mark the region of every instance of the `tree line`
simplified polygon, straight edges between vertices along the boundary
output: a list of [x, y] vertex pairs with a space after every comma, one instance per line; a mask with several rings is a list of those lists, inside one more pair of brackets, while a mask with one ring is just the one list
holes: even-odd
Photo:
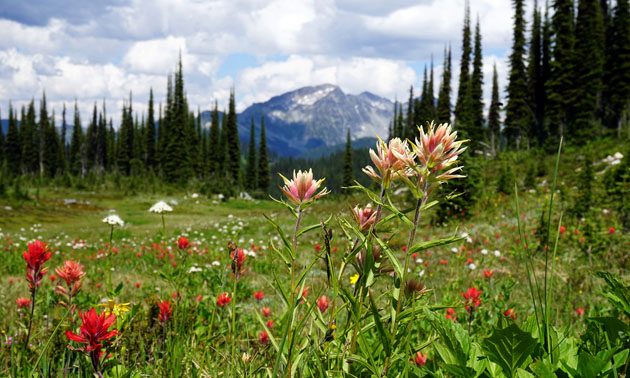
[[150, 91], [147, 115], [140, 116], [133, 110], [131, 93], [128, 102], [123, 103], [120, 127], [115, 131], [112, 119], [108, 119], [105, 101], [100, 108], [96, 103], [85, 129], [75, 100], [72, 128], [67, 123], [67, 108], [63, 105], [61, 126], [56, 128], [54, 111], [49, 116], [45, 92], [37, 113], [34, 100], [18, 111], [9, 104], [8, 125], [6, 136], [0, 128], [0, 163], [3, 177], [14, 177], [24, 175], [45, 179], [66, 175], [84, 177], [89, 174], [114, 173], [126, 176], [141, 176], [150, 173], [162, 178], [166, 183], [183, 184], [194, 178], [211, 183], [211, 191], [219, 192], [227, 188], [241, 188], [266, 191], [270, 180], [269, 165], [263, 116], [261, 120], [261, 132], [256, 146], [253, 120], [246, 165], [242, 163], [234, 95], [231, 91], [227, 112], [219, 112], [216, 102], [211, 114], [210, 127], [204, 126], [200, 111], [195, 115], [189, 108], [184, 88], [181, 58], [174, 76], [168, 75], [166, 103], [163, 108], [160, 103], [156, 112], [153, 91]]
[[[502, 149], [516, 149], [557, 145], [560, 137], [579, 145], [604, 135], [615, 134], [619, 137], [630, 121], [630, 0], [617, 0], [613, 7], [610, 0], [558, 0], [542, 7], [535, 1], [530, 23], [525, 20], [524, 0], [513, 0], [514, 14], [513, 34], [505, 99], [501, 100], [495, 63], [492, 80], [492, 93], [488, 113], [484, 115], [482, 38], [478, 19], [472, 36], [469, 4], [465, 8], [459, 81], [455, 104], [451, 100], [451, 47], [445, 48], [442, 76], [437, 99], [434, 98], [433, 64], [428, 75], [426, 68], [421, 93], [417, 98], [412, 85], [407, 104], [395, 103], [394, 116], [390, 126], [390, 137], [414, 138], [417, 134], [416, 126], [432, 121], [453, 123], [460, 134], [470, 139], [472, 150], [484, 150], [493, 154]], [[500, 111], [505, 111], [505, 120], [501, 120]]]

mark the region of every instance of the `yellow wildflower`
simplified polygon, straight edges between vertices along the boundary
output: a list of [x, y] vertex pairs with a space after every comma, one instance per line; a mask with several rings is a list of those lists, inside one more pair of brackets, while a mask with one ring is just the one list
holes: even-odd
[[356, 274], [354, 275], [349, 278], [350, 282], [353, 285], [357, 283], [355, 282], [357, 282], [359, 278], [359, 274]]
[[124, 320], [122, 313], [130, 311], [131, 307], [130, 308], [130, 303], [123, 303], [117, 304], [114, 299], [110, 299], [105, 303], [100, 304], [97, 306], [105, 307], [104, 313], [108, 316], [112, 313]]

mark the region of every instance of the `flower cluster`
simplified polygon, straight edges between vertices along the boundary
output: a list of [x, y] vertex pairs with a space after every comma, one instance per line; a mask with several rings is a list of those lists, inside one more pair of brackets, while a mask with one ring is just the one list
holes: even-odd
[[280, 174], [285, 184], [285, 187], [280, 188], [290, 201], [295, 205], [300, 206], [320, 198], [330, 193], [327, 188], [323, 188], [319, 193], [315, 194], [325, 179], [315, 180], [313, 178], [312, 168], [308, 172], [299, 170], [296, 174], [294, 170], [292, 181]]
[[165, 212], [172, 212], [173, 208], [165, 202], [164, 201], [160, 201], [156, 203], [149, 209], [149, 212], [158, 213], [156, 214], [161, 214]]
[[224, 292], [219, 295], [217, 299], [217, 305], [220, 307], [224, 307], [228, 304], [229, 304], [232, 298], [226, 293]]
[[406, 141], [403, 141], [399, 138], [394, 138], [387, 144], [380, 139], [377, 143], [377, 151], [370, 149], [369, 153], [372, 161], [377, 168], [378, 172], [371, 166], [363, 167], [363, 172], [377, 182], [382, 184], [385, 189], [389, 188], [392, 181], [402, 176], [407, 174], [407, 165], [414, 161]]
[[352, 214], [358, 226], [361, 231], [366, 231], [370, 229], [374, 224], [376, 220], [376, 211], [372, 208], [370, 203], [365, 208], [361, 209], [358, 205], [353, 209]]
[[52, 253], [46, 243], [37, 240], [32, 243], [28, 243], [28, 251], [23, 251], [23, 257], [27, 264], [27, 273], [26, 278], [29, 283], [29, 287], [33, 290], [40, 286], [42, 277], [47, 271], [42, 265], [51, 258]]
[[57, 293], [69, 299], [78, 293], [81, 289], [82, 284], [81, 279], [86, 274], [84, 271], [84, 266], [77, 262], [68, 260], [61, 266], [54, 269], [58, 277], [66, 282], [67, 289], [61, 285], [59, 285], [54, 289]]
[[120, 226], [120, 227], [124, 226], [124, 222], [123, 221], [118, 215], [113, 214], [106, 217], [101, 221], [112, 226]]
[[158, 303], [158, 308], [159, 306], [160, 313], [158, 316], [158, 320], [164, 325], [167, 321], [171, 319], [173, 314], [173, 309], [171, 304], [170, 301], [163, 301]]
[[467, 292], [463, 292], [460, 294], [464, 297], [466, 306], [466, 310], [470, 313], [481, 305], [481, 298], [482, 290], [477, 289], [476, 287], [468, 288]]
[[116, 330], [109, 331], [109, 328], [116, 322], [116, 314], [110, 314], [108, 315], [104, 312], [98, 315], [95, 309], [91, 308], [88, 312], [83, 312], [79, 311], [79, 315], [82, 321], [79, 335], [70, 331], [66, 331], [66, 336], [69, 340], [78, 342], [88, 344], [85, 350], [87, 352], [91, 352], [93, 364], [96, 370], [99, 362], [104, 352], [100, 349], [104, 346], [100, 343], [119, 334]]

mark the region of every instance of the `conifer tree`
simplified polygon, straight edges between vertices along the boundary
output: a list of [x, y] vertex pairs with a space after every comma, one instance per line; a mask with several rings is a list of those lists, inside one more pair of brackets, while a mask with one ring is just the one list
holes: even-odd
[[257, 175], [256, 154], [255, 131], [255, 126], [253, 116], [251, 119], [249, 145], [247, 157], [247, 162], [245, 182], [245, 187], [250, 190], [257, 189]]
[[430, 76], [427, 90], [429, 110], [428, 119], [432, 121], [436, 121], [437, 115], [437, 111], [435, 102], [434, 91], [434, 73], [433, 60], [433, 56], [431, 56]]
[[442, 79], [440, 87], [437, 105], [437, 116], [439, 123], [451, 123], [451, 105], [450, 98], [451, 88], [450, 84], [451, 80], [451, 52], [449, 46], [448, 53], [445, 47], [444, 56], [444, 61]]
[[68, 157], [67, 140], [66, 141], [67, 135], [66, 107], [65, 103], [64, 101], [62, 111], [62, 121], [61, 136], [60, 140], [62, 157], [62, 168], [64, 172], [68, 172], [68, 160], [67, 162]]
[[522, 137], [526, 137], [528, 133], [529, 114], [528, 105], [529, 96], [527, 80], [527, 75], [524, 58], [525, 54], [525, 25], [523, 0], [513, 0], [514, 8], [514, 22], [512, 50], [509, 60], [510, 70], [508, 79], [506, 115], [504, 132], [507, 144], [519, 148]]
[[217, 177], [219, 176], [220, 154], [221, 148], [219, 143], [220, 135], [219, 113], [218, 108], [218, 104], [215, 100], [215, 105], [212, 111], [211, 116], [211, 123], [209, 135], [209, 151], [210, 173], [212, 176]]
[[578, 12], [575, 30], [575, 39], [580, 42], [575, 44], [575, 100], [574, 107], [575, 119], [570, 128], [572, 139], [578, 143], [583, 143], [600, 134], [598, 111], [601, 99], [605, 37], [599, 0], [578, 0]]
[[466, 0], [465, 7], [465, 14], [463, 30], [462, 47], [462, 57], [460, 61], [460, 73], [458, 91], [455, 108], [455, 124], [466, 129], [469, 127], [472, 118], [470, 105], [472, 105], [468, 97], [470, 90], [470, 72], [471, 56], [472, 50], [471, 43], [470, 10], [468, 0]]
[[[5, 154], [4, 152], [5, 144], [5, 138], [1, 123], [0, 124], [0, 167], [3, 166]], [[3, 194], [0, 188], [0, 196]], [[1, 114], [0, 112], [0, 120], [2, 119]]]
[[47, 109], [46, 96], [44, 91], [40, 107], [40, 115], [37, 132], [38, 138], [38, 142], [39, 160], [39, 177], [42, 178], [44, 174], [44, 161], [45, 139], [45, 131], [49, 121], [48, 116]]
[[115, 131], [113, 127], [113, 121], [110, 117], [109, 125], [107, 133], [107, 159], [106, 166], [109, 171], [113, 170], [116, 164], [116, 158], [117, 156], [116, 151], [116, 135]]
[[77, 101], [75, 100], [74, 112], [73, 131], [72, 133], [69, 151], [69, 166], [72, 173], [76, 175], [80, 174], [83, 175], [85, 167], [82, 164], [81, 151], [83, 143], [83, 133]]
[[500, 114], [499, 114], [501, 106], [499, 95], [498, 77], [495, 63], [493, 70], [492, 94], [488, 117], [488, 128], [490, 149], [493, 156], [496, 154], [499, 146], [500, 130]]
[[393, 133], [394, 137], [402, 138], [403, 136], [403, 130], [402, 123], [399, 122], [398, 113], [399, 104], [397, 100], [394, 102], [393, 123], [393, 128], [394, 132]]
[[97, 129], [98, 125], [97, 112], [97, 106], [95, 101], [93, 108], [92, 119], [88, 126], [86, 134], [86, 149], [88, 169], [92, 169], [95, 167], [97, 151]]
[[221, 123], [219, 143], [218, 166], [218, 177], [221, 177], [222, 182], [228, 177], [227, 166], [227, 153], [228, 149], [227, 144], [228, 135], [227, 119], [228, 121], [227, 112], [224, 108], [222, 115]]
[[29, 102], [27, 114], [25, 116], [22, 108], [22, 121], [20, 129], [20, 135], [22, 151], [21, 155], [22, 169], [24, 173], [33, 173], [37, 171], [39, 158], [39, 142], [36, 136], [36, 118], [35, 114], [34, 99]]
[[106, 168], [107, 154], [107, 130], [106, 111], [106, 107], [105, 102], [103, 99], [102, 109], [102, 113], [99, 114], [98, 121], [97, 133], [96, 138], [96, 157], [95, 162], [98, 170], [103, 170]]
[[60, 163], [60, 145], [59, 136], [57, 133], [54, 120], [54, 110], [49, 121], [44, 126], [44, 145], [45, 147], [43, 153], [45, 175], [49, 177], [54, 177], [58, 172], [61, 166]]
[[187, 145], [189, 140], [189, 136], [187, 132], [189, 127], [187, 103], [185, 98], [184, 89], [182, 65], [180, 56], [178, 66], [178, 70], [175, 76], [174, 90], [173, 94], [172, 103], [167, 110], [168, 114], [168, 139], [165, 154], [165, 158], [164, 171], [167, 179], [171, 182], [182, 183], [186, 181], [192, 176], [192, 172], [189, 158], [190, 156]]
[[151, 87], [150, 92], [146, 126], [147, 128], [145, 138], [146, 136], [146, 155], [145, 164], [147, 168], [155, 168], [156, 162], [156, 131], [155, 126], [154, 103], [152, 88]]
[[416, 103], [414, 115], [415, 117], [414, 125], [417, 130], [417, 126], [422, 126], [431, 121], [431, 103], [432, 99], [429, 98], [428, 80], [426, 67], [425, 65], [424, 73], [422, 89], [420, 100], [416, 99]]
[[403, 107], [401, 103], [399, 103], [398, 110], [398, 121], [397, 119], [398, 125], [398, 130], [400, 130], [400, 135], [399, 137], [404, 140], [405, 138], [405, 130], [403, 114]]
[[406, 121], [404, 125], [404, 139], [409, 139], [413, 140], [416, 133], [415, 121], [414, 112], [414, 100], [413, 85], [410, 88], [410, 93], [408, 102], [407, 107]]
[[237, 117], [235, 107], [234, 91], [232, 90], [230, 94], [229, 107], [227, 117], [226, 146], [227, 150], [226, 159], [226, 166], [229, 177], [234, 185], [240, 185], [240, 169], [241, 171], [240, 161], [241, 157], [240, 152], [240, 142], [238, 134]]
[[21, 146], [18, 128], [17, 118], [10, 102], [9, 105], [9, 117], [5, 151], [8, 171], [12, 176], [20, 175], [21, 155]]
[[529, 92], [530, 93], [529, 106], [532, 114], [531, 119], [530, 137], [537, 142], [541, 146], [546, 135], [543, 122], [544, 112], [545, 92], [544, 88], [545, 82], [543, 75], [543, 34], [540, 11], [539, 12], [537, 0], [535, 0], [534, 5], [531, 34], [529, 46], [528, 76]]
[[257, 175], [258, 179], [258, 186], [264, 193], [268, 190], [270, 179], [270, 170], [268, 157], [267, 150], [267, 146], [265, 126], [265, 120], [264, 115], [261, 115], [261, 127], [259, 144], [258, 161], [258, 171]]
[[484, 113], [483, 92], [483, 60], [481, 40], [481, 36], [479, 20], [477, 20], [475, 31], [475, 38], [474, 49], [473, 70], [471, 80], [472, 121], [469, 133], [469, 137], [471, 140], [471, 148], [480, 147], [484, 140]]
[[[353, 167], [352, 160], [352, 148], [351, 139], [350, 128], [348, 128], [346, 146], [344, 155], [343, 170], [343, 187], [349, 187], [354, 185]], [[348, 190], [345, 191], [348, 192]]]
[[551, 75], [546, 87], [548, 103], [547, 111], [549, 115], [550, 134], [554, 137], [565, 135], [572, 120], [571, 110], [574, 99], [574, 78], [574, 53], [573, 0], [555, 0], [554, 5], [554, 14], [552, 20], [552, 25], [554, 41], [553, 48], [553, 58], [551, 62]]
[[610, 125], [617, 130], [617, 135], [620, 136], [623, 125], [630, 122], [630, 0], [617, 0], [612, 19], [612, 36], [613, 42], [611, 48], [614, 58], [609, 69], [611, 78], [609, 82], [613, 84], [610, 97], [612, 118]]

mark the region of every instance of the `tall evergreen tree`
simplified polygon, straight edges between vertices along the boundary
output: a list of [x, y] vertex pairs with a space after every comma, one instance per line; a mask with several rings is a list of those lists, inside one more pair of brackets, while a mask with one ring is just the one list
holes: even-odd
[[147, 129], [145, 137], [146, 137], [146, 153], [145, 164], [147, 168], [154, 168], [156, 164], [156, 160], [155, 156], [156, 152], [156, 131], [155, 126], [154, 103], [152, 88], [151, 87], [150, 92], [147, 119], [146, 125]]
[[49, 177], [54, 177], [59, 171], [61, 167], [61, 162], [60, 160], [61, 156], [59, 136], [56, 130], [54, 118], [54, 110], [49, 120], [44, 126], [44, 144], [45, 146], [43, 156], [44, 162], [45, 175]]
[[550, 134], [555, 137], [565, 135], [572, 120], [571, 110], [574, 99], [575, 88], [574, 77], [574, 12], [572, 0], [555, 0], [554, 5], [554, 14], [552, 20], [552, 25], [554, 41], [553, 46], [553, 59], [551, 63], [551, 75], [546, 87], [548, 103], [547, 111], [549, 115]]
[[460, 73], [458, 91], [455, 108], [455, 121], [456, 125], [461, 126], [466, 129], [472, 121], [471, 106], [472, 105], [469, 97], [470, 91], [470, 69], [472, 48], [471, 43], [470, 10], [468, 0], [466, 0], [465, 7], [465, 14], [463, 30], [462, 47], [462, 57], [460, 61]]
[[259, 144], [258, 161], [258, 186], [264, 193], [268, 190], [270, 179], [270, 172], [268, 156], [267, 151], [267, 145], [265, 127], [265, 120], [264, 115], [261, 115], [261, 127]]
[[605, 37], [600, 5], [598, 0], [578, 0], [578, 12], [575, 30], [575, 39], [580, 42], [575, 44], [575, 99], [574, 108], [575, 120], [572, 124], [570, 129], [573, 139], [580, 144], [601, 133], [598, 109], [601, 101]]
[[500, 135], [500, 111], [501, 105], [499, 97], [499, 92], [498, 77], [495, 63], [493, 71], [492, 94], [488, 117], [488, 131], [489, 135], [488, 137], [492, 155], [495, 155], [499, 147]]
[[408, 102], [407, 107], [407, 112], [404, 127], [404, 138], [413, 140], [416, 134], [415, 120], [414, 113], [414, 96], [413, 85], [410, 88], [410, 93]]
[[473, 69], [471, 80], [472, 121], [469, 133], [472, 148], [481, 146], [481, 143], [485, 141], [484, 118], [483, 87], [483, 60], [479, 19], [476, 22], [475, 34]]
[[425, 65], [423, 82], [421, 95], [420, 100], [417, 99], [415, 100], [416, 104], [414, 115], [415, 120], [414, 123], [415, 126], [424, 126], [427, 122], [431, 122], [431, 107], [432, 98], [429, 97], [428, 79], [426, 66]]
[[62, 121], [61, 136], [60, 140], [62, 157], [62, 167], [64, 172], [68, 172], [68, 163], [67, 158], [68, 160], [67, 136], [67, 131], [66, 110], [66, 106], [64, 101], [62, 111]]
[[444, 56], [444, 61], [442, 79], [440, 87], [437, 105], [437, 116], [439, 123], [451, 123], [451, 103], [450, 99], [451, 87], [450, 85], [451, 81], [451, 51], [449, 46], [448, 53], [445, 47]]
[[221, 123], [218, 154], [218, 177], [221, 177], [222, 180], [224, 180], [228, 177], [227, 172], [227, 154], [228, 149], [227, 145], [228, 135], [227, 119], [228, 121], [227, 112], [224, 108], [223, 113], [221, 120]]
[[[0, 167], [2, 167], [4, 163], [5, 153], [4, 149], [5, 147], [5, 137], [0, 123]], [[0, 120], [2, 119], [1, 114], [0, 112]], [[0, 191], [0, 196], [2, 193], [2, 191], [1, 193]], [[0, 182], [2, 181], [0, 178]], [[1, 191], [1, 187], [0, 190]]]
[[83, 138], [83, 133], [77, 101], [75, 99], [74, 112], [73, 131], [72, 133], [69, 151], [69, 166], [72, 173], [76, 175], [79, 174], [84, 175], [85, 168], [82, 163], [81, 152], [84, 136]]
[[190, 165], [188, 148], [187, 143], [189, 139], [187, 131], [189, 125], [188, 120], [188, 112], [184, 89], [182, 63], [180, 57], [178, 65], [178, 70], [175, 76], [174, 90], [172, 104], [167, 110], [169, 114], [168, 127], [168, 139], [165, 154], [165, 158], [164, 171], [167, 179], [171, 182], [183, 183], [192, 176], [192, 170]]
[[434, 94], [434, 73], [433, 60], [433, 56], [431, 56], [430, 76], [427, 91], [429, 110], [428, 118], [432, 121], [436, 121], [437, 116], [437, 112]]
[[240, 142], [238, 134], [237, 117], [235, 107], [234, 91], [232, 90], [230, 94], [229, 107], [227, 117], [226, 146], [227, 150], [226, 159], [226, 167], [233, 185], [240, 185], [240, 169], [241, 171], [240, 161], [241, 157], [240, 152]]
[[537, 0], [534, 3], [531, 34], [529, 46], [528, 76], [529, 92], [530, 93], [529, 106], [531, 110], [532, 119], [530, 131], [530, 137], [536, 140], [538, 145], [542, 145], [546, 135], [543, 122], [544, 112], [545, 92], [544, 88], [545, 80], [543, 76], [543, 32], [540, 12], [538, 8]]
[[93, 108], [92, 119], [88, 126], [86, 134], [86, 149], [88, 169], [92, 169], [96, 166], [97, 146], [97, 136], [98, 120], [97, 105], [95, 101]]
[[220, 154], [221, 148], [219, 144], [220, 134], [220, 125], [219, 118], [218, 103], [215, 101], [214, 109], [212, 110], [211, 117], [211, 124], [209, 134], [209, 150], [210, 172], [211, 176], [218, 176], [218, 172], [220, 163]]
[[245, 187], [250, 190], [257, 189], [257, 173], [256, 154], [255, 131], [255, 126], [253, 116], [251, 120], [249, 145], [247, 157], [247, 162], [245, 182]]
[[44, 91], [40, 107], [40, 116], [39, 120], [37, 133], [38, 137], [39, 165], [39, 173], [40, 179], [44, 174], [44, 168], [45, 160], [44, 162], [45, 140], [45, 131], [49, 121], [47, 110], [46, 96]]
[[343, 170], [343, 187], [350, 187], [354, 185], [353, 167], [352, 160], [352, 149], [350, 128], [348, 128], [346, 146], [344, 155]]
[[116, 164], [117, 151], [116, 148], [116, 135], [115, 131], [113, 127], [113, 121], [110, 117], [108, 130], [107, 135], [107, 154], [106, 165], [108, 170], [113, 170]]
[[102, 112], [100, 115], [99, 113], [96, 140], [96, 154], [95, 163], [98, 170], [103, 170], [106, 168], [107, 154], [107, 132], [106, 109], [105, 100], [103, 100], [102, 108]]
[[614, 57], [608, 69], [610, 78], [609, 83], [613, 83], [610, 96], [610, 107], [611, 117], [610, 126], [617, 129], [618, 136], [620, 136], [623, 124], [630, 123], [630, 0], [617, 0], [613, 15], [611, 30], [612, 36], [611, 53]]
[[403, 127], [402, 122], [399, 122], [399, 116], [398, 118], [399, 110], [399, 106], [403, 106], [397, 102], [399, 101], [395, 101], [394, 106], [393, 118], [394, 127], [393, 125], [394, 133], [394, 137], [403, 138]]
[[21, 157], [22, 150], [19, 135], [17, 118], [10, 102], [9, 105], [9, 113], [8, 126], [5, 151], [8, 171], [12, 176], [20, 175]]
[[518, 148], [522, 137], [526, 137], [528, 132], [529, 115], [528, 102], [529, 96], [527, 80], [527, 75], [524, 58], [525, 54], [525, 25], [523, 0], [513, 0], [514, 8], [514, 22], [512, 51], [509, 60], [510, 70], [508, 79], [507, 94], [508, 99], [506, 110], [505, 126], [504, 131], [507, 143]]

